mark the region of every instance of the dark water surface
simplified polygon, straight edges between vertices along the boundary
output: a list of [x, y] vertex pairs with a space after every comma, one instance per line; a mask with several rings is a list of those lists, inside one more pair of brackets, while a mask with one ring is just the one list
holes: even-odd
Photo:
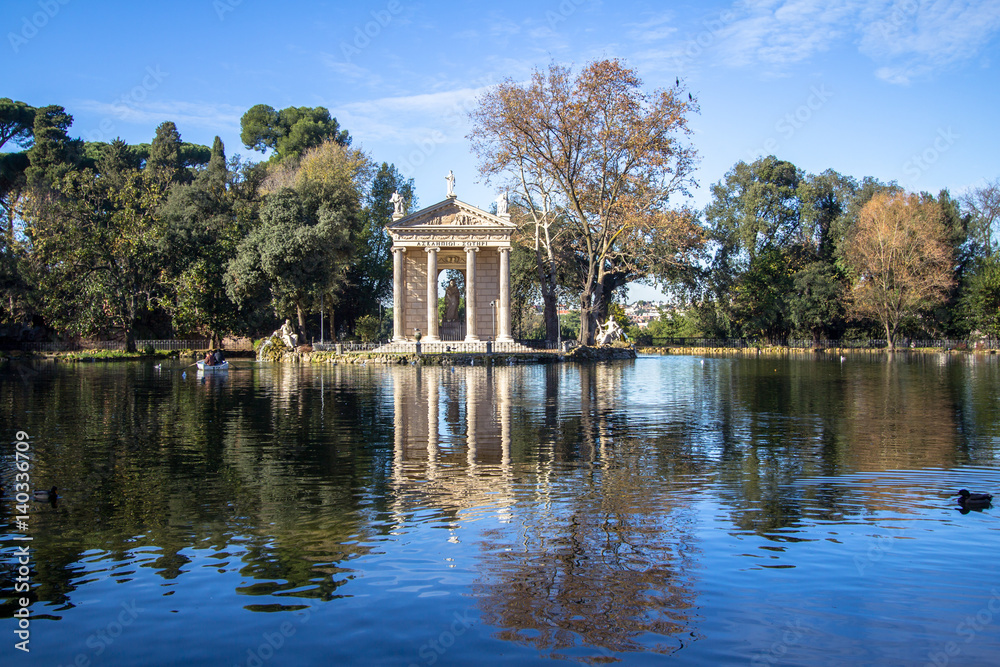
[[[7, 363], [0, 367], [0, 477], [7, 492], [0, 503], [0, 663], [36, 665], [229, 665], [554, 663], [695, 664], [997, 664], [1000, 660], [1000, 508], [962, 514], [951, 498], [960, 489], [1000, 492], [1000, 364], [995, 356], [938, 356], [846, 360], [653, 357], [607, 364], [499, 367], [281, 366], [235, 362], [227, 377], [206, 377], [143, 363], [89, 364]], [[32, 486], [61, 488], [57, 505], [33, 501], [26, 532], [15, 525], [15, 432], [31, 434]], [[18, 535], [31, 536], [30, 655], [14, 649]]]

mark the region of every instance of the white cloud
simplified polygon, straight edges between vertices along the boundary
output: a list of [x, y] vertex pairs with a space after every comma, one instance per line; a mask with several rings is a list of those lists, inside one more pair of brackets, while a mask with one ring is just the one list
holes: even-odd
[[340, 59], [329, 53], [323, 52], [319, 54], [321, 63], [327, 68], [342, 77], [353, 80], [371, 80], [374, 78], [369, 70], [360, 66]]
[[97, 126], [114, 128], [115, 122], [138, 123], [155, 126], [164, 121], [173, 121], [183, 135], [186, 127], [208, 128], [218, 132], [229, 130], [239, 131], [240, 119], [245, 109], [227, 104], [211, 104], [173, 100], [141, 101], [124, 96], [110, 103], [87, 99], [73, 101], [73, 107], [102, 117]]
[[876, 76], [891, 83], [905, 84], [914, 78], [929, 75], [976, 56], [1000, 28], [1000, 4], [993, 0], [970, 0], [918, 3], [914, 0], [884, 3], [876, 15], [870, 10], [864, 13], [859, 47], [862, 52], [883, 65], [876, 70]]
[[832, 43], [842, 39], [850, 23], [848, 19], [858, 4], [857, 0], [834, 0], [830, 2], [819, 0], [784, 0], [753, 3], [738, 2], [733, 10], [738, 18], [719, 31], [720, 55], [730, 65], [744, 65], [763, 64], [779, 68], [805, 60], [818, 52], [828, 49]]
[[406, 143], [415, 143], [432, 136], [437, 143], [463, 141], [469, 127], [468, 113], [474, 108], [478, 97], [493, 84], [489, 81], [484, 81], [482, 86], [405, 96], [385, 97], [339, 105], [331, 110], [343, 126], [351, 128], [352, 135], [361, 137], [366, 141], [394, 141]]
[[904, 84], [916, 77], [934, 74], [956, 63], [975, 57], [1000, 29], [1000, 4], [995, 0], [767, 0], [752, 3], [742, 0], [733, 5], [734, 19], [715, 33], [718, 59], [731, 66], [763, 66], [763, 73], [779, 73], [789, 66], [806, 61], [819, 52], [846, 44], [856, 44], [860, 52], [874, 60], [876, 77], [895, 84]]
[[629, 29], [629, 36], [634, 40], [643, 42], [660, 41], [675, 36], [678, 30], [674, 23], [676, 19], [672, 11], [661, 14], [655, 15], [640, 23], [627, 23], [623, 26]]

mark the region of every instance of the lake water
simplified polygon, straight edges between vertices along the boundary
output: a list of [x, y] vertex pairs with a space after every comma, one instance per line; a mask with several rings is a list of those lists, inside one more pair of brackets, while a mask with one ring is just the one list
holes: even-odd
[[[640, 664], [996, 664], [1000, 659], [1000, 508], [961, 513], [952, 498], [958, 490], [1000, 491], [1000, 364], [995, 356], [850, 357], [849, 359], [652, 357], [591, 365], [482, 367], [284, 366], [235, 361], [228, 375], [210, 378], [168, 363], [65, 364], [8, 362], [0, 367], [0, 477], [7, 493], [0, 501], [0, 661], [5, 665], [396, 665], [604, 663]], [[60, 487], [58, 503], [32, 502], [26, 531], [15, 525], [15, 433], [30, 433], [33, 487]], [[15, 648], [18, 536], [30, 535], [30, 655]]]

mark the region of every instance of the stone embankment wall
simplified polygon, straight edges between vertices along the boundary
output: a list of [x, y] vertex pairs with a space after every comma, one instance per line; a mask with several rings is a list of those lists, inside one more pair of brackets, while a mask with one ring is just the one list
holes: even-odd
[[340, 354], [333, 352], [317, 352], [302, 348], [294, 351], [286, 349], [273, 348], [267, 349], [260, 360], [290, 363], [394, 364], [451, 365], [458, 366], [481, 365], [501, 365], [555, 363], [566, 361], [596, 361], [626, 359], [634, 359], [637, 353], [630, 347], [605, 347], [578, 347], [566, 354], [550, 352], [481, 354], [475, 353], [413, 354], [390, 354], [371, 352], [355, 352]]
[[[838, 358], [840, 356], [863, 355], [885, 355], [890, 351], [885, 348], [794, 348], [773, 346], [775, 347], [716, 348], [702, 347], [643, 347], [636, 350], [641, 354], [668, 355], [719, 356], [806, 356]], [[937, 348], [911, 348], [899, 347], [892, 352], [900, 354], [996, 354], [997, 350], [988, 349], [978, 350], [960, 350]]]

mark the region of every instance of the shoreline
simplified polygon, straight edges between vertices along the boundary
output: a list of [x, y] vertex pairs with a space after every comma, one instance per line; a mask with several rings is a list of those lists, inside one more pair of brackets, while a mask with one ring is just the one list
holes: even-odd
[[920, 355], [943, 354], [953, 355], [968, 354], [995, 355], [998, 350], [990, 348], [961, 350], [942, 348], [896, 348], [892, 350], [885, 348], [795, 348], [784, 346], [745, 347], [741, 348], [729, 347], [662, 347], [644, 346], [636, 348], [639, 354], [667, 356], [667, 355], [706, 356], [827, 356], [834, 357], [856, 355], [922, 354]]
[[[306, 364], [337, 363], [341, 364], [426, 365], [487, 365], [542, 364], [578, 361], [605, 361], [637, 358], [636, 350], [629, 346], [618, 347], [614, 346], [593, 347], [579, 346], [567, 353], [553, 351], [473, 353], [461, 352], [439, 353], [377, 353], [373, 351], [346, 352], [339, 354], [334, 351], [290, 350], [278, 350], [269, 358], [261, 361], [273, 363]], [[204, 351], [190, 350], [158, 351], [152, 354], [141, 352], [131, 353], [90, 350], [68, 352], [16, 351], [0, 351], [0, 362], [14, 360], [45, 360], [64, 363], [99, 363], [137, 361], [153, 361], [170, 359], [198, 360], [204, 357]], [[251, 350], [225, 352], [227, 360], [258, 360], [256, 353]]]

